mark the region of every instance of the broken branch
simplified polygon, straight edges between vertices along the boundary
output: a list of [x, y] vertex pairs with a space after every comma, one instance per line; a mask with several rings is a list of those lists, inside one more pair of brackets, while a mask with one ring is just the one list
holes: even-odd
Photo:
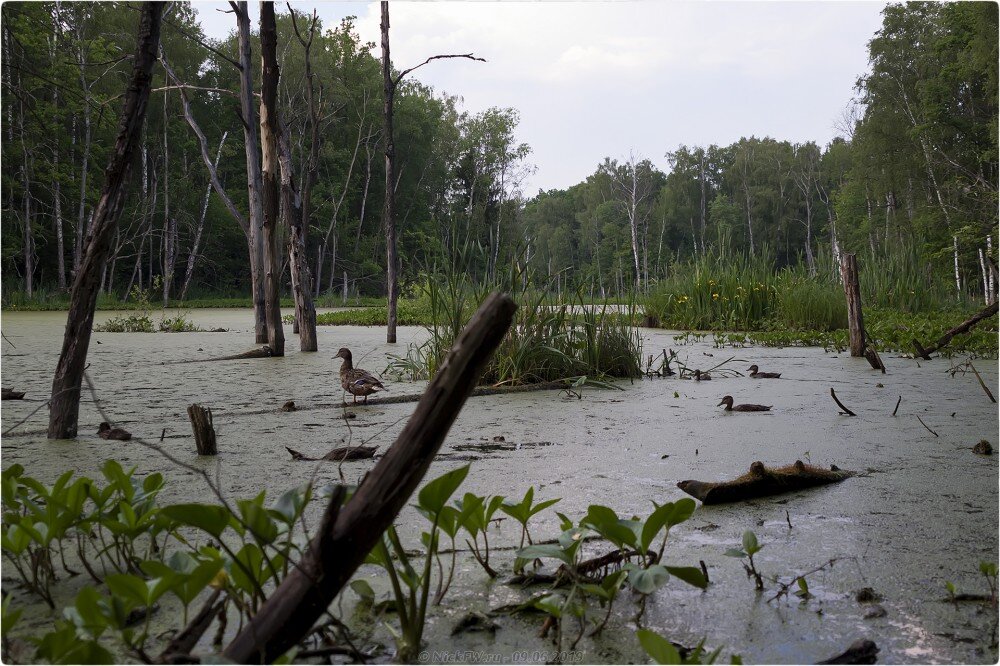
[[831, 396], [840, 409], [842, 410], [841, 413], [848, 416], [856, 416], [856, 414], [845, 406], [838, 398], [833, 387], [831, 387], [830, 392]]

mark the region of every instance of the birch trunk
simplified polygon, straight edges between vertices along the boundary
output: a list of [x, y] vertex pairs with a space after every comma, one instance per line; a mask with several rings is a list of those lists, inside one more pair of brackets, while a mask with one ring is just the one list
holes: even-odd
[[[200, 216], [194, 239], [188, 257], [183, 285], [179, 296], [179, 300], [183, 301], [186, 297], [191, 282], [203, 232], [213, 184], [213, 178], [211, 175], [207, 184]], [[213, 170], [217, 170], [224, 144], [228, 135], [228, 131], [225, 131], [222, 135], [213, 167]]]

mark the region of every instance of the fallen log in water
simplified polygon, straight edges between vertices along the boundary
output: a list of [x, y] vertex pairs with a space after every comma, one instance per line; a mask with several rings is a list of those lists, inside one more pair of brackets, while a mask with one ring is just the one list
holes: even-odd
[[[470, 393], [470, 397], [474, 397], [547, 390], [564, 390], [570, 385], [565, 381], [552, 381], [512, 386], [485, 386], [476, 388]], [[395, 404], [411, 402], [417, 402], [424, 394], [401, 395], [370, 398], [364, 405], [376, 405]], [[358, 404], [344, 401], [336, 407], [354, 407]]]
[[855, 472], [840, 469], [833, 465], [829, 470], [805, 464], [797, 460], [794, 464], [776, 468], [768, 468], [758, 461], [753, 463], [747, 473], [731, 481], [723, 482], [705, 482], [693, 480], [687, 480], [676, 483], [678, 488], [706, 504], [726, 503], [773, 495], [841, 481], [855, 475]]
[[18, 392], [11, 389], [6, 388], [2, 388], [0, 398], [0, 399], [5, 400], [19, 400], [23, 399], [25, 392]]
[[915, 351], [915, 356], [927, 360], [931, 360], [930, 354], [949, 344], [955, 335], [967, 333], [970, 329], [984, 319], [988, 318], [998, 313], [998, 302], [994, 302], [982, 310], [972, 317], [946, 332], [940, 339], [928, 348], [922, 347], [918, 340], [913, 339], [913, 343]]
[[285, 447], [295, 461], [314, 461], [323, 460], [337, 462], [372, 458], [378, 447], [357, 446], [337, 447], [320, 458], [309, 457], [288, 447]]
[[205, 362], [252, 359], [265, 358], [269, 358], [273, 355], [269, 346], [265, 345], [261, 347], [237, 354], [227, 356], [204, 359], [191, 359], [176, 361], [167, 361], [161, 362], [161, 365], [168, 364], [177, 364]]

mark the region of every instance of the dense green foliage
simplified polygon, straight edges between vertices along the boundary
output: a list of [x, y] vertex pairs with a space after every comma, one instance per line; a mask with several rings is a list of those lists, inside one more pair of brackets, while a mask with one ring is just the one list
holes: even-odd
[[[422, 266], [474, 246], [483, 250], [467, 269], [476, 280], [495, 280], [499, 267], [513, 263], [549, 279], [546, 289], [562, 296], [583, 288], [591, 297], [616, 295], [666, 282], [723, 249], [730, 253], [770, 257], [776, 268], [803, 265], [810, 275], [833, 272], [822, 258], [850, 250], [869, 262], [906, 262], [934, 291], [928, 298], [913, 282], [883, 285], [878, 298], [914, 292], [904, 310], [935, 308], [942, 298], [979, 298], [996, 253], [997, 197], [997, 6], [993, 3], [911, 3], [886, 6], [883, 26], [869, 43], [870, 71], [859, 74], [856, 102], [841, 124], [842, 137], [825, 146], [750, 136], [726, 146], [679, 146], [669, 151], [669, 173], [662, 173], [640, 156], [605, 161], [581, 184], [524, 198], [519, 191], [530, 149], [516, 138], [518, 111], [494, 108], [472, 116], [460, 110], [458, 98], [438, 94], [415, 79], [404, 79], [396, 104], [401, 273], [404, 286], [418, 280]], [[121, 3], [12, 3], [4, 6], [3, 59], [3, 277], [5, 306], [20, 299], [18, 291], [60, 292], [78, 260], [116, 123], [114, 111], [134, 46], [135, 11]], [[194, 135], [181, 116], [179, 93], [170, 89], [154, 93], [145, 132], [146, 139], [103, 283], [106, 292], [121, 297], [161, 276], [165, 299], [202, 294], [245, 296], [249, 292], [245, 236], [214, 193], [206, 197], [207, 176]], [[341, 292], [367, 295], [384, 294], [384, 240], [379, 222], [382, 194], [380, 67], [373, 45], [361, 43], [350, 18], [340, 25], [321, 27], [312, 50], [313, 69], [324, 100], [319, 161], [307, 245], [316, 292]], [[169, 8], [162, 41], [169, 63], [191, 89], [192, 108], [213, 153], [228, 131], [218, 171], [237, 207], [246, 210], [245, 158], [237, 112], [238, 72], [220, 54], [235, 56], [235, 36], [206, 49], [193, 10], [182, 2]], [[308, 111], [303, 96], [304, 56], [287, 14], [279, 17], [282, 117], [295, 137], [308, 135]], [[188, 286], [185, 273], [204, 208], [204, 232]], [[308, 145], [292, 141], [293, 163], [301, 171]], [[821, 294], [822, 286], [799, 284], [799, 299]], [[452, 62], [446, 65], [471, 68], [490, 65]], [[157, 67], [157, 87], [166, 79]]]
[[[152, 660], [152, 653], [161, 648], [163, 635], [153, 636], [150, 619], [159, 604], [174, 606], [172, 630], [181, 630], [206, 597], [223, 602], [222, 612], [243, 626], [305, 555], [304, 514], [322, 493], [308, 484], [289, 490], [270, 503], [263, 492], [251, 499], [225, 502], [161, 504], [158, 498], [167, 481], [158, 472], [142, 478], [111, 459], [102, 466], [103, 479], [95, 480], [66, 471], [51, 485], [44, 485], [16, 464], [2, 473], [2, 555], [26, 593], [55, 609], [59, 582], [84, 572], [92, 579], [53, 619], [48, 632], [44, 623], [17, 629], [26, 596], [5, 594], [2, 607], [3, 660], [21, 663], [108, 663]], [[421, 536], [422, 551], [404, 543], [394, 526], [389, 527], [364, 562], [382, 569], [391, 583], [389, 598], [380, 602], [366, 575], [358, 575], [349, 586], [359, 599], [350, 617], [337, 609], [302, 641], [304, 648], [333, 637], [347, 645], [383, 620], [396, 640], [397, 660], [410, 663], [421, 648], [434, 578], [433, 605], [442, 604], [456, 572], [455, 538], [469, 538], [472, 556], [491, 578], [499, 575], [490, 563], [489, 534], [493, 517], [500, 510], [522, 526], [521, 545], [511, 565], [516, 573], [544, 559], [560, 562], [561, 583], [507, 612], [541, 612], [557, 618], [574, 617], [585, 627], [599, 633], [607, 623], [616, 597], [625, 584], [643, 599], [675, 578], [703, 590], [708, 584], [700, 569], [661, 563], [671, 528], [688, 520], [696, 508], [690, 498], [655, 506], [648, 518], [621, 518], [608, 506], [592, 505], [577, 523], [559, 513], [561, 533], [556, 543], [533, 545], [528, 527], [531, 519], [560, 500], [556, 498], [535, 503], [533, 486], [516, 504], [500, 496], [479, 496], [470, 492], [452, 500], [470, 470], [466, 465], [426, 483], [416, 496], [415, 507], [430, 523]], [[602, 573], [583, 558], [589, 539], [627, 553], [621, 570]], [[443, 537], [451, 539], [449, 572], [445, 575]], [[386, 620], [376, 608], [392, 603], [396, 621]], [[224, 620], [213, 647], [219, 651], [226, 624]], [[15, 656], [12, 635], [22, 639]]]

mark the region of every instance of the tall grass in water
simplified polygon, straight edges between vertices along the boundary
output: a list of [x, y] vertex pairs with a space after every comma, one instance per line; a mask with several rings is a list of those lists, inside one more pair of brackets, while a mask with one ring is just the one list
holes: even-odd
[[783, 326], [792, 328], [830, 330], [846, 326], [846, 306], [842, 288], [830, 277], [811, 276], [801, 267], [775, 270], [773, 254], [765, 251], [755, 256], [722, 253], [675, 265], [669, 277], [659, 283], [645, 303], [645, 314], [667, 327], [696, 330], [751, 330]]
[[635, 307], [623, 315], [617, 307], [586, 305], [582, 293], [577, 293], [573, 305], [552, 305], [543, 290], [535, 289], [531, 279], [526, 279], [512, 270], [507, 277], [492, 283], [474, 282], [464, 274], [451, 272], [428, 279], [424, 287], [434, 321], [428, 328], [431, 337], [420, 346], [411, 345], [403, 358], [397, 357], [390, 365], [389, 370], [416, 379], [433, 377], [460, 332], [489, 292], [498, 289], [511, 293], [518, 305], [513, 324], [482, 374], [482, 383], [493, 385], [517, 385], [586, 377], [591, 380], [640, 376], [641, 336], [631, 325]]
[[935, 272], [931, 263], [914, 244], [905, 244], [889, 255], [859, 254], [859, 278], [862, 291], [862, 305], [895, 310], [910, 313], [930, 312], [941, 309], [953, 309], [957, 306], [969, 304], [957, 301], [952, 277]]

